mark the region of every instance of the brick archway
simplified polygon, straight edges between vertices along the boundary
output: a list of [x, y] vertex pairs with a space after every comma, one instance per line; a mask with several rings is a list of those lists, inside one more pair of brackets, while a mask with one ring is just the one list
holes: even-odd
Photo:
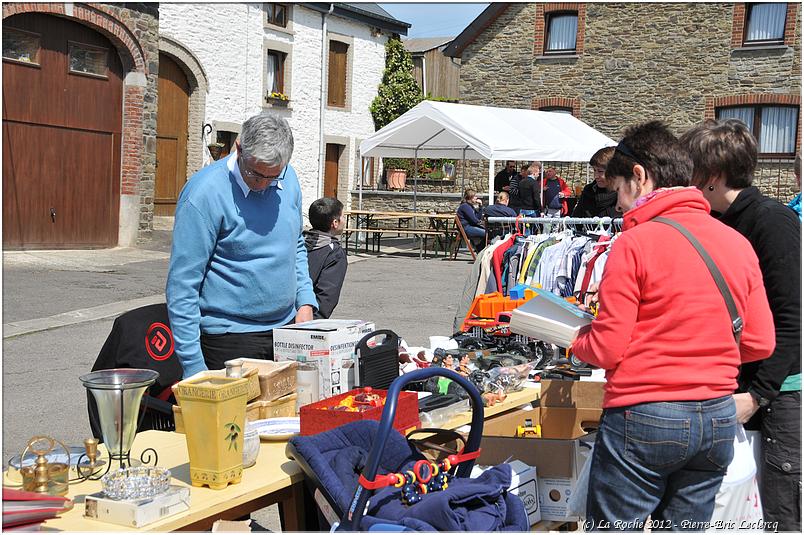
[[[149, 74], [158, 68], [156, 64], [150, 64], [146, 60], [146, 53], [134, 32], [107, 6], [95, 4], [33, 3], [4, 3], [2, 11], [3, 19], [23, 13], [41, 13], [70, 19], [89, 27], [107, 37], [117, 49], [122, 63], [125, 77], [123, 92], [123, 122], [120, 191], [122, 198], [134, 199], [140, 194], [145, 153], [144, 132], [145, 113], [144, 106]], [[140, 225], [133, 222], [132, 229], [124, 230], [122, 226], [120, 236], [121, 245], [129, 245], [136, 241], [136, 235]], [[121, 213], [121, 222], [131, 218]]]

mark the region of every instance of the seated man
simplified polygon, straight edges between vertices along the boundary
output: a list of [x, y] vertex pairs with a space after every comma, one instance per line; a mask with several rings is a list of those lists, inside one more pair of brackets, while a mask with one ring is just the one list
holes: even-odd
[[[485, 217], [516, 217], [517, 213], [513, 209], [508, 206], [509, 202], [509, 194], [504, 191], [498, 194], [496, 204], [483, 208], [482, 212]], [[486, 223], [489, 230], [489, 238], [503, 235], [505, 228], [513, 228], [513, 223]]]
[[481, 214], [480, 210], [481, 202], [474, 189], [466, 189], [463, 197], [463, 201], [457, 210], [457, 215], [466, 234], [475, 249], [482, 249], [485, 243], [486, 232], [481, 219]]

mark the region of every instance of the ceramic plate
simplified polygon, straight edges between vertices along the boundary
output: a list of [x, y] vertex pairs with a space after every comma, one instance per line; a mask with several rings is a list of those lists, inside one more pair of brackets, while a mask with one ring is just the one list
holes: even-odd
[[277, 418], [272, 418], [253, 421], [247, 424], [247, 429], [257, 429], [259, 435], [261, 440], [276, 441], [281, 441], [288, 440], [300, 432], [300, 421], [299, 417], [281, 417]]

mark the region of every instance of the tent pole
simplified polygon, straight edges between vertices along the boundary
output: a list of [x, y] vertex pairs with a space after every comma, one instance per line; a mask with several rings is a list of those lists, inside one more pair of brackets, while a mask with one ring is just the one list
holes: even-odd
[[540, 199], [541, 211], [546, 214], [547, 210], [543, 203], [545, 202], [544, 195], [544, 164], [543, 161], [540, 167], [540, 175], [539, 180], [541, 188]]
[[359, 202], [358, 209], [362, 211], [363, 201], [363, 185], [365, 174], [365, 158], [360, 157], [361, 163], [361, 167], [359, 187]]
[[490, 157], [489, 161], [488, 174], [488, 194], [489, 206], [493, 204], [494, 198], [494, 190], [493, 186], [494, 176], [494, 159]]
[[463, 149], [462, 167], [461, 184], [461, 191], [462, 193], [465, 189], [465, 185], [466, 167], [466, 151], [468, 147], [469, 146], [465, 146]]
[[[417, 190], [418, 168], [418, 146], [414, 152], [414, 186], [413, 207], [413, 211], [415, 214], [417, 207]], [[416, 226], [416, 222], [414, 217], [414, 227]]]

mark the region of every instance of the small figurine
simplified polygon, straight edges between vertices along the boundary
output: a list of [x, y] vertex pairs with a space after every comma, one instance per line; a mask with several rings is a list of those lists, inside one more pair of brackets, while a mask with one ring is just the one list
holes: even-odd
[[458, 365], [456, 371], [461, 375], [468, 378], [471, 372], [469, 365], [470, 359], [467, 353], [461, 356], [461, 357]]

